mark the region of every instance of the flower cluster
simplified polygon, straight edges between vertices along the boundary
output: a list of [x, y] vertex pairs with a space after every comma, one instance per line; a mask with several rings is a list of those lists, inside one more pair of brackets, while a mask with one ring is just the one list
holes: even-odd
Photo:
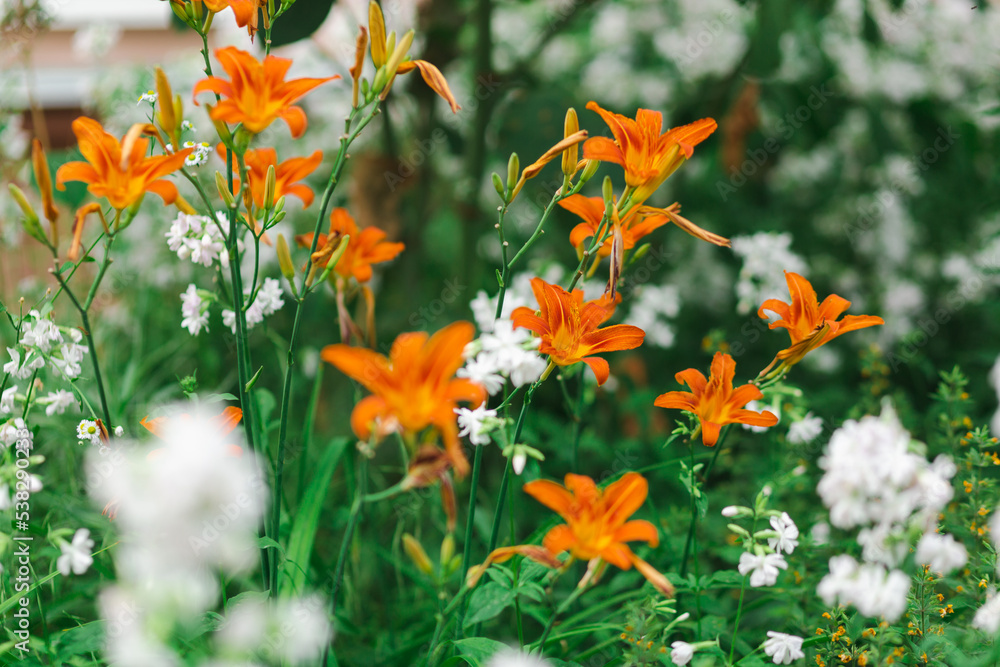
[[[165, 234], [169, 249], [182, 260], [190, 259], [194, 263], [210, 268], [217, 261], [224, 266], [229, 263], [229, 255], [226, 244], [229, 227], [229, 220], [222, 212], [217, 213], [215, 222], [207, 216], [189, 215], [182, 212], [173, 220], [169, 231]], [[243, 248], [242, 239], [238, 243], [241, 253]]]
[[[18, 347], [6, 348], [11, 360], [3, 366], [3, 372], [17, 379], [27, 379], [46, 366], [46, 360], [62, 375], [67, 379], [77, 378], [82, 371], [81, 364], [84, 355], [89, 351], [87, 346], [80, 344], [84, 336], [79, 329], [57, 327], [52, 320], [33, 309], [21, 323], [21, 336]], [[0, 412], [12, 412], [12, 403], [15, 387], [10, 387], [4, 392], [0, 407]]]
[[546, 362], [537, 352], [541, 340], [533, 337], [528, 331], [514, 327], [511, 320], [496, 320], [491, 331], [483, 334], [465, 347], [464, 355], [467, 360], [466, 365], [457, 371], [456, 376], [467, 378], [485, 387], [490, 395], [495, 395], [504, 386], [505, 378], [509, 378], [514, 386], [518, 387], [537, 381], [546, 367]]
[[[268, 276], [264, 281], [252, 302], [246, 310], [245, 314], [247, 327], [251, 328], [263, 322], [265, 318], [272, 315], [284, 306], [283, 292], [280, 282]], [[236, 332], [236, 313], [230, 309], [223, 309], [222, 314], [223, 324], [234, 333]], [[251, 286], [244, 289], [245, 297], [252, 297]]]

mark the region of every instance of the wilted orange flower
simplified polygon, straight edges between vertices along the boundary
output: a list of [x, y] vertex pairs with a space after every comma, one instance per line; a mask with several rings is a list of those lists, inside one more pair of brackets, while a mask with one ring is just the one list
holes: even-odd
[[639, 109], [635, 120], [607, 111], [592, 101], [587, 103], [587, 108], [600, 114], [612, 131], [615, 140], [605, 137], [592, 137], [584, 145], [584, 158], [616, 163], [624, 168], [626, 185], [637, 189], [633, 194], [633, 202], [642, 203], [686, 160], [692, 156], [694, 147], [708, 137], [717, 127], [716, 121], [708, 117], [690, 124], [674, 128], [661, 135], [662, 115], [658, 112], [646, 109]]
[[[605, 204], [602, 197], [587, 197], [577, 194], [558, 201], [560, 206], [584, 220], [570, 231], [570, 243], [577, 248], [588, 239], [597, 235], [605, 212]], [[659, 212], [651, 213], [640, 211], [640, 207], [633, 207], [621, 222], [622, 235], [625, 250], [633, 249], [637, 242], [658, 228], [670, 222], [670, 217]], [[609, 236], [598, 250], [599, 257], [608, 257], [612, 250], [612, 238]], [[680, 208], [675, 203], [671, 208]]]
[[791, 341], [790, 347], [778, 353], [776, 359], [783, 361], [785, 366], [790, 366], [798, 362], [810, 351], [847, 332], [884, 324], [884, 320], [880, 317], [864, 315], [857, 316], [847, 315], [838, 321], [838, 317], [851, 306], [851, 302], [835, 294], [830, 294], [820, 305], [815, 291], [810, 282], [800, 275], [786, 271], [785, 275], [792, 302], [786, 303], [777, 299], [767, 299], [758, 310], [759, 317], [767, 320], [766, 309], [776, 314], [781, 318], [769, 324], [770, 329], [783, 328], [788, 330]]
[[[306, 185], [299, 182], [312, 173], [322, 162], [323, 152], [318, 150], [308, 157], [294, 157], [279, 163], [275, 149], [271, 148], [259, 148], [245, 151], [244, 160], [247, 168], [250, 191], [255, 205], [259, 208], [263, 208], [265, 195], [268, 166], [275, 166], [275, 185], [274, 198], [276, 202], [282, 196], [294, 195], [303, 202], [303, 208], [308, 208], [315, 199], [314, 191]], [[225, 161], [227, 150], [221, 142], [217, 147], [217, 152]], [[234, 191], [238, 191], [240, 184], [238, 176], [234, 176]]]
[[581, 361], [590, 366], [600, 386], [608, 379], [610, 371], [607, 361], [594, 355], [606, 352], [633, 349], [641, 345], [645, 335], [643, 330], [635, 326], [620, 324], [600, 329], [599, 326], [613, 316], [619, 298], [614, 300], [606, 295], [598, 299], [584, 302], [582, 289], [570, 293], [537, 277], [531, 280], [532, 289], [539, 305], [538, 314], [529, 307], [519, 307], [512, 312], [512, 325], [531, 330], [542, 339], [538, 352], [548, 355], [552, 362], [561, 366], [569, 366]]
[[[263, 3], [259, 0], [191, 0], [195, 2], [203, 2], [208, 9], [214, 12], [220, 12], [228, 8], [232, 8], [238, 27], [247, 27], [252, 37], [257, 30], [258, 16], [258, 9]], [[187, 0], [170, 0], [176, 4], [187, 4]]]
[[126, 134], [121, 143], [92, 118], [80, 117], [73, 121], [72, 128], [78, 140], [79, 148], [87, 162], [78, 161], [66, 163], [59, 168], [56, 174], [56, 188], [65, 190], [65, 182], [80, 181], [88, 184], [88, 189], [94, 196], [106, 198], [112, 207], [119, 210], [127, 208], [144, 197], [146, 192], [152, 192], [160, 196], [167, 205], [177, 200], [178, 192], [176, 186], [163, 178], [183, 167], [185, 158], [195, 149], [188, 148], [169, 155], [147, 157], [149, 140], [138, 136], [144, 126], [136, 125]]
[[671, 391], [657, 397], [654, 404], [659, 407], [685, 410], [696, 415], [700, 422], [703, 444], [710, 447], [716, 445], [722, 425], [737, 423], [765, 427], [774, 426], [779, 419], [769, 411], [756, 412], [744, 408], [749, 402], [763, 398], [761, 390], [753, 384], [746, 384], [734, 389], [735, 362], [729, 354], [716, 352], [711, 363], [711, 377], [707, 380], [701, 372], [693, 368], [682, 371], [674, 375], [677, 382], [688, 385], [692, 391]]
[[370, 350], [341, 344], [326, 346], [321, 353], [321, 358], [362, 384], [373, 393], [356, 404], [351, 416], [352, 429], [359, 438], [366, 439], [374, 433], [378, 439], [396, 431], [412, 437], [428, 427], [435, 427], [440, 434], [457, 474], [464, 475], [469, 471], [469, 465], [460, 445], [454, 410], [460, 401], [479, 407], [488, 395], [482, 386], [467, 379], [455, 379], [454, 374], [463, 363], [463, 349], [475, 336], [474, 326], [467, 322], [455, 322], [430, 337], [424, 332], [403, 333], [396, 338], [388, 358]]
[[[564, 486], [545, 480], [537, 480], [525, 484], [524, 491], [560, 515], [567, 522], [550, 529], [543, 539], [543, 550], [531, 545], [498, 549], [490, 555], [486, 563], [499, 562], [519, 553], [551, 567], [561, 565], [555, 556], [568, 551], [573, 558], [589, 562], [599, 559], [627, 571], [633, 566], [664, 595], [669, 597], [674, 594], [674, 588], [667, 578], [633, 552], [627, 542], [644, 541], [654, 548], [658, 545], [658, 533], [654, 525], [645, 520], [628, 520], [644, 503], [648, 493], [648, 481], [638, 473], [629, 472], [602, 491], [589, 476], [566, 474]], [[481, 567], [472, 576], [481, 574]]]
[[[368, 227], [360, 231], [355, 221], [344, 208], [335, 208], [331, 214], [330, 234], [320, 234], [317, 243], [317, 253], [330, 244], [335, 247], [346, 234], [350, 236], [347, 247], [335, 267], [335, 271], [346, 278], [353, 276], [359, 283], [367, 282], [373, 276], [372, 265], [394, 259], [405, 248], [404, 244], [385, 241], [387, 235], [384, 231], [375, 227]], [[312, 247], [313, 234], [303, 234], [295, 237], [298, 244], [303, 247]], [[327, 261], [321, 261], [320, 266], [325, 268]]]
[[290, 59], [268, 55], [262, 63], [247, 52], [231, 46], [216, 50], [215, 55], [231, 80], [211, 76], [198, 82], [193, 91], [194, 96], [206, 91], [213, 92], [225, 98], [212, 108], [210, 115], [215, 120], [230, 123], [243, 123], [243, 127], [253, 133], [260, 133], [279, 117], [287, 123], [294, 138], [301, 137], [307, 126], [307, 118], [302, 109], [292, 105], [313, 89], [326, 82], [337, 79], [337, 75], [324, 78], [301, 78], [285, 82], [285, 77], [292, 63]]

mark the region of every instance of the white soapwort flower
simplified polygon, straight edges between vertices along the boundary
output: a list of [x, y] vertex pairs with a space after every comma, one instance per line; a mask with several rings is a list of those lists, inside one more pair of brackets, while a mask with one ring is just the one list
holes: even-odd
[[780, 517], [771, 517], [770, 522], [771, 527], [778, 533], [777, 537], [768, 538], [768, 546], [778, 552], [784, 551], [790, 555], [798, 545], [799, 530], [787, 513], [782, 513]]
[[12, 413], [14, 410], [14, 403], [15, 397], [18, 387], [16, 386], [12, 386], [4, 390], [0, 397], [0, 413]]
[[505, 383], [504, 377], [498, 373], [498, 368], [495, 363], [492, 355], [484, 354], [479, 354], [468, 360], [463, 368], [458, 369], [456, 376], [462, 378], [466, 378], [484, 387], [491, 396], [499, 392]]
[[679, 667], [686, 665], [692, 660], [695, 650], [691, 644], [681, 641], [676, 641], [671, 644], [671, 649], [670, 654], [672, 662]]
[[74, 404], [75, 398], [72, 393], [64, 390], [59, 390], [55, 392], [51, 392], [43, 399], [39, 402], [47, 402], [46, 413], [49, 417], [57, 414], [63, 414], [65, 410]]
[[817, 438], [822, 432], [823, 428], [823, 420], [819, 417], [813, 416], [812, 412], [808, 412], [803, 418], [791, 424], [788, 431], [788, 442], [798, 444], [806, 444], [811, 442]]
[[496, 410], [487, 409], [485, 403], [473, 410], [463, 407], [455, 408], [454, 411], [457, 415], [457, 423], [459, 427], [459, 437], [468, 436], [470, 443], [477, 446], [489, 444], [491, 440], [489, 433], [493, 430], [489, 424], [484, 423], [488, 419], [495, 419], [497, 415]]
[[208, 330], [208, 310], [207, 305], [199, 294], [195, 284], [190, 284], [185, 292], [181, 294], [182, 306], [182, 318], [181, 326], [189, 331], [191, 335], [196, 336], [200, 333], [202, 329]]
[[770, 586], [774, 585], [781, 570], [787, 569], [788, 565], [783, 556], [779, 554], [766, 554], [760, 555], [748, 552], [744, 552], [741, 556], [738, 568], [739, 573], [745, 576], [750, 573], [750, 586], [755, 587]]
[[71, 543], [63, 542], [60, 546], [63, 554], [57, 559], [57, 568], [63, 576], [67, 576], [71, 573], [78, 575], [84, 574], [93, 563], [92, 550], [95, 542], [89, 537], [90, 533], [88, 529], [81, 528], [76, 531]]
[[801, 649], [804, 639], [800, 637], [788, 634], [772, 631], [768, 631], [766, 635], [770, 638], [764, 642], [763, 646], [765, 654], [772, 657], [773, 663], [779, 665], [790, 664], [796, 660], [806, 657], [804, 653]]
[[990, 635], [996, 635], [1000, 630], [1000, 597], [995, 590], [988, 593], [987, 600], [977, 611], [972, 622], [972, 626]]
[[929, 566], [932, 571], [945, 575], [964, 566], [968, 560], [968, 554], [964, 545], [960, 543], [951, 535], [942, 535], [931, 531], [922, 536], [917, 545], [915, 556], [917, 562]]

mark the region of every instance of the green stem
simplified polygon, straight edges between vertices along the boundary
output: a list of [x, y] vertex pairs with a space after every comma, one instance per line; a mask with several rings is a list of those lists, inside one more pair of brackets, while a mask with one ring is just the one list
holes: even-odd
[[[735, 652], [736, 642], [739, 626], [743, 611], [743, 603], [746, 586], [750, 575], [748, 574], [743, 577], [736, 618], [734, 624], [732, 639], [729, 657], [729, 664], [733, 666], [733, 659]], [[757, 517], [756, 512], [755, 513], [750, 534], [752, 535], [756, 533]]]
[[544, 653], [545, 644], [554, 626], [556, 619], [571, 606], [582, 593], [585, 592], [585, 588], [577, 586], [567, 599], [558, 607], [550, 618], [545, 628], [541, 637], [538, 642], [538, 649], [540, 654]]
[[[468, 515], [466, 527], [461, 571], [464, 577], [470, 567], [472, 539], [476, 512], [476, 498], [481, 472], [482, 453], [484, 448], [476, 445], [474, 456], [470, 492]], [[461, 639], [464, 617], [466, 608], [463, 604], [459, 609], [456, 633], [456, 639]]]

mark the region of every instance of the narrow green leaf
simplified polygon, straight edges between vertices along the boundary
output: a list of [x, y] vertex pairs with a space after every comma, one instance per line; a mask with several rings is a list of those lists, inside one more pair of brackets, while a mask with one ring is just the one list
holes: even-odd
[[249, 392], [256, 382], [263, 369], [262, 365], [255, 374], [247, 383], [245, 389]]
[[[323, 453], [316, 471], [303, 495], [303, 503], [297, 510], [288, 543], [286, 558], [282, 568], [279, 589], [284, 595], [301, 594], [305, 587], [310, 558], [319, 523], [320, 515], [334, 472], [350, 441], [346, 438], [338, 438], [333, 440]], [[299, 456], [306, 456], [308, 452], [302, 452]]]

